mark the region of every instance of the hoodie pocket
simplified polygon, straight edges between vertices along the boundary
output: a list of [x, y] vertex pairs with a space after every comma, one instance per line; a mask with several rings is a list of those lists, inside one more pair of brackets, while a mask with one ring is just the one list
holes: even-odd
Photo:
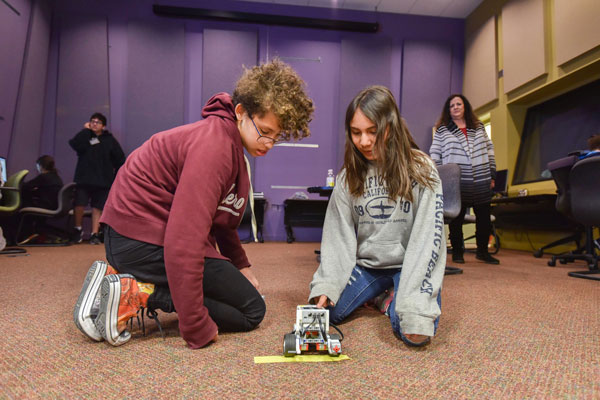
[[360, 244], [358, 250], [358, 259], [362, 261], [360, 264], [366, 266], [374, 268], [382, 268], [391, 266], [398, 267], [402, 265], [405, 252], [405, 249], [401, 242], [397, 240], [382, 240], [368, 239]]

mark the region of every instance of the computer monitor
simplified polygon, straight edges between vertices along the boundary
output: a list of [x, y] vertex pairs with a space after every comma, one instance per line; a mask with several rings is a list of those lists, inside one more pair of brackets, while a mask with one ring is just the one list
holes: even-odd
[[0, 167], [2, 179], [2, 182], [5, 182], [7, 179], [6, 163], [6, 159], [2, 157], [0, 157]]
[[494, 193], [506, 194], [507, 192], [507, 179], [508, 171], [509, 170], [506, 169], [502, 170], [497, 170], [496, 173], [495, 184], [493, 190]]

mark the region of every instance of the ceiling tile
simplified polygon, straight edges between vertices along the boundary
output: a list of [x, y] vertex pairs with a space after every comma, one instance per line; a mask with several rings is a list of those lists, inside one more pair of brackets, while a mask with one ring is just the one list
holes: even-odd
[[417, 0], [381, 0], [376, 9], [380, 12], [398, 13], [407, 14]]
[[338, 8], [342, 8], [342, 6], [343, 0], [308, 0], [308, 6], [319, 7]]
[[381, 0], [344, 0], [342, 7], [345, 9], [360, 10], [371, 11], [375, 11], [376, 6], [377, 7]]
[[296, 5], [307, 6], [308, 4], [308, 0], [273, 0], [272, 2], [274, 3], [288, 5]]
[[444, 11], [439, 15], [443, 17], [458, 18], [465, 18], [482, 3], [482, 0], [454, 0]]
[[445, 10], [453, 0], [417, 0], [409, 12], [411, 14], [424, 15], [439, 16], [443, 10]]

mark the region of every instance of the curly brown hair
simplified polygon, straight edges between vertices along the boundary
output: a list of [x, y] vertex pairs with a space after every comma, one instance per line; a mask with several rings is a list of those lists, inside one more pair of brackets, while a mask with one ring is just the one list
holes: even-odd
[[232, 97], [233, 105], [241, 104], [250, 117], [256, 115], [260, 117], [270, 110], [278, 118], [281, 129], [281, 136], [282, 140], [299, 139], [310, 136], [309, 124], [314, 108], [312, 100], [308, 97], [305, 91], [305, 83], [289, 65], [276, 58], [270, 62], [244, 70], [242, 76], [238, 81]]

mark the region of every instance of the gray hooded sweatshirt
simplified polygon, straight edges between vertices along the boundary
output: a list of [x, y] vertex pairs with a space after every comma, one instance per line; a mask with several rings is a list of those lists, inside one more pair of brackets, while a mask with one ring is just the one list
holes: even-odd
[[311, 282], [309, 300], [325, 294], [335, 305], [348, 282], [354, 266], [383, 269], [402, 268], [396, 299], [395, 310], [400, 319], [402, 333], [434, 336], [434, 321], [441, 312], [436, 300], [442, 285], [446, 260], [446, 241], [444, 233], [442, 187], [436, 170], [431, 161], [436, 182], [431, 190], [413, 181], [412, 195], [414, 200], [410, 202], [401, 198], [389, 199], [386, 185], [375, 166], [371, 165], [367, 171], [363, 196], [352, 197], [345, 182], [345, 169], [338, 174], [326, 214], [321, 247], [321, 263]]

